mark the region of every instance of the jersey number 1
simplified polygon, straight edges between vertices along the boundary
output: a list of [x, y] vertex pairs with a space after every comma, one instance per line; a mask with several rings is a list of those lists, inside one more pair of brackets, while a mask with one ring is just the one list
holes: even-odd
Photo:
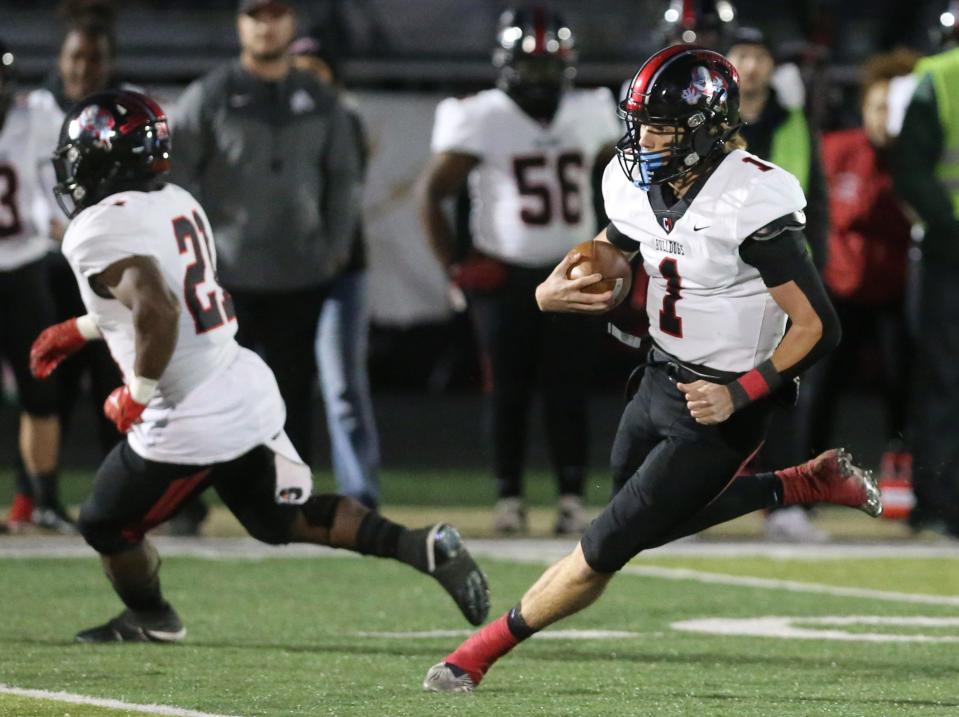
[[[204, 223], [198, 212], [194, 211], [192, 221], [183, 215], [173, 219], [173, 228], [180, 254], [185, 254], [192, 245], [194, 261], [187, 266], [184, 281], [184, 298], [188, 309], [194, 321], [197, 334], [202, 334], [217, 328], [236, 318], [232, 299], [229, 293], [220, 286], [215, 271], [211, 271], [212, 279], [208, 281], [216, 288], [205, 293], [205, 302], [201, 297], [199, 290], [200, 285], [207, 281], [207, 269], [208, 261], [212, 268], [212, 249]], [[198, 234], [202, 234], [202, 243]]]
[[682, 318], [676, 314], [676, 304], [681, 298], [681, 278], [678, 272], [678, 261], [673, 258], [664, 258], [659, 265], [660, 274], [666, 279], [666, 292], [663, 299], [663, 303], [660, 313], [660, 327], [661, 331], [677, 338], [682, 338], [683, 334], [682, 327]]

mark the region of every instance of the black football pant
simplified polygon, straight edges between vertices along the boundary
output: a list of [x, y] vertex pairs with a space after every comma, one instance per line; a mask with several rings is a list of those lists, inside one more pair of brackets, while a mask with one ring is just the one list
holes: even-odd
[[919, 327], [915, 389], [911, 409], [914, 460], [913, 481], [917, 501], [916, 510], [923, 520], [942, 519], [955, 535], [959, 535], [959, 441], [956, 434], [959, 429], [959, 287], [959, 266], [935, 265], [931, 262], [924, 262], [920, 300]]
[[526, 455], [529, 409], [537, 384], [542, 398], [546, 436], [560, 494], [582, 494], [588, 460], [587, 386], [599, 337], [599, 323], [587, 317], [539, 312], [534, 296], [535, 289], [548, 275], [553, 267], [533, 269], [509, 266], [503, 284], [495, 290], [469, 292], [469, 307], [481, 349], [484, 372], [487, 379], [489, 428], [492, 441], [493, 465], [499, 498], [523, 495], [522, 478]]
[[303, 460], [310, 465], [312, 457], [313, 424], [312, 419], [313, 397], [316, 373], [315, 340], [319, 317], [326, 294], [325, 286], [303, 290], [283, 292], [258, 292], [229, 289], [233, 298], [238, 324], [237, 340], [242, 345], [259, 353], [275, 375], [287, 412], [285, 430]]
[[689, 414], [684, 397], [663, 365], [647, 367], [639, 388], [624, 411], [612, 449], [611, 462], [616, 495], [581, 538], [585, 560], [595, 571], [609, 573], [618, 571], [637, 553], [734, 518], [781, 502], [781, 483], [775, 475], [735, 476], [761, 445], [772, 407], [772, 399], [763, 399], [744, 408], [723, 423], [713, 426], [698, 425]]
[[125, 440], [116, 445], [99, 467], [91, 494], [81, 507], [78, 526], [85, 540], [100, 554], [110, 555], [122, 552], [140, 544], [146, 532], [166, 521], [187, 502], [194, 499], [212, 485], [225, 504], [253, 538], [271, 544], [289, 543], [291, 526], [301, 506], [277, 504], [275, 497], [275, 455], [266, 446], [259, 446], [234, 460], [210, 465], [187, 465], [155, 462], [140, 457]]

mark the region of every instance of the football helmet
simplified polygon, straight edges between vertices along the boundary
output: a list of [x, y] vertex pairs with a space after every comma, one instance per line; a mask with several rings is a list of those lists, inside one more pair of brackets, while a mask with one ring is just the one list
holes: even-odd
[[57, 179], [54, 192], [61, 209], [71, 218], [85, 208], [118, 191], [130, 189], [161, 176], [169, 170], [171, 151], [170, 133], [164, 111], [153, 99], [141, 93], [128, 90], [110, 90], [91, 95], [74, 105], [66, 115], [61, 128], [58, 144], [52, 159]]
[[498, 26], [496, 46], [493, 52], [493, 64], [499, 71], [497, 86], [512, 97], [522, 109], [538, 119], [549, 120], [556, 111], [563, 91], [569, 86], [575, 74], [576, 51], [574, 37], [571, 30], [557, 13], [538, 5], [528, 8], [507, 10], [502, 13]]
[[669, 6], [664, 13], [661, 29], [665, 40], [664, 44], [683, 44], [719, 48], [727, 45], [729, 32], [735, 30], [737, 13], [734, 4], [728, 0], [670, 0]]
[[[739, 111], [739, 79], [736, 70], [722, 54], [702, 48], [677, 45], [659, 51], [646, 61], [632, 79], [625, 98], [619, 105], [619, 113], [626, 123], [626, 133], [616, 145], [619, 163], [627, 177], [637, 186], [647, 191], [651, 185], [673, 180], [714, 159], [723, 149], [725, 142], [735, 135], [741, 125]], [[643, 125], [670, 128], [673, 133], [673, 141], [665, 150], [644, 151], [640, 145], [640, 129]]]

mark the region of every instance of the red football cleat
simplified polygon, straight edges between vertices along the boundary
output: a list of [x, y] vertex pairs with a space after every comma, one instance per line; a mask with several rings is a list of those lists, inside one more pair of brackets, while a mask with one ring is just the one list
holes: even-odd
[[22, 493], [18, 493], [14, 497], [11, 507], [7, 523], [7, 528], [10, 533], [17, 533], [24, 532], [32, 523], [32, 515], [34, 506], [32, 498]]
[[783, 506], [819, 503], [829, 503], [857, 508], [875, 518], [882, 514], [883, 507], [877, 483], [871, 472], [863, 469], [854, 463], [851, 455], [844, 448], [827, 450], [815, 458], [802, 464], [775, 472], [782, 482], [784, 491]]

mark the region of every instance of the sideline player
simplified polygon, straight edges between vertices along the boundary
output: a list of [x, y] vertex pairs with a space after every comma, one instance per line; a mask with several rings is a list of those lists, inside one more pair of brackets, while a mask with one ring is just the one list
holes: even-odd
[[488, 610], [487, 582], [451, 526], [443, 524], [412, 531], [371, 512], [355, 500], [337, 495], [311, 495], [311, 477], [283, 430], [285, 411], [273, 374], [256, 354], [239, 346], [234, 339], [237, 328], [231, 298], [218, 283], [214, 242], [206, 213], [187, 191], [162, 179], [170, 164], [169, 130], [164, 112], [152, 99], [133, 91], [108, 91], [87, 97], [66, 114], [54, 160], [57, 200], [71, 220], [62, 244], [89, 313], [48, 328], [38, 337], [31, 354], [31, 370], [46, 378], [64, 358], [91, 340], [104, 339], [121, 368], [125, 383], [107, 398], [104, 411], [127, 436], [104, 460], [77, 522], [84, 538], [101, 556], [106, 574], [127, 609], [104, 625], [79, 632], [78, 642], [177, 641], [186, 634], [179, 616], [160, 593], [159, 555], [143, 535], [170, 517], [182, 503], [211, 486], [253, 537], [268, 543], [312, 542], [399, 560], [437, 578], [472, 624], [480, 624]]
[[6, 528], [11, 532], [20, 532], [30, 523], [59, 532], [75, 532], [58, 494], [57, 468], [60, 445], [60, 425], [57, 415], [57, 393], [55, 385], [41, 383], [31, 376], [28, 365], [30, 342], [42, 328], [55, 320], [54, 301], [47, 280], [44, 260], [48, 246], [45, 226], [38, 226], [37, 212], [44, 199], [41, 171], [47, 163], [52, 146], [45, 143], [46, 118], [22, 97], [15, 97], [16, 79], [13, 53], [0, 41], [0, 356], [9, 363], [15, 378], [21, 412], [19, 425], [18, 446], [25, 473], [18, 476], [16, 493]]
[[[488, 376], [493, 468], [498, 494], [494, 522], [496, 532], [511, 533], [526, 531], [523, 481], [528, 417], [534, 387], [539, 379], [547, 441], [558, 486], [559, 500], [555, 533], [580, 534], [588, 525], [582, 499], [588, 456], [587, 386], [592, 366], [589, 360], [599, 336], [591, 333], [596, 323], [578, 316], [547, 315], [539, 311], [532, 299], [535, 288], [570, 248], [593, 237], [596, 227], [590, 179], [596, 159], [623, 133], [609, 89], [575, 90], [570, 87], [575, 65], [574, 36], [559, 16], [538, 6], [528, 10], [507, 10], [501, 17], [493, 59], [499, 70], [498, 86], [463, 99], [447, 98], [437, 108], [432, 140], [433, 157], [420, 180], [420, 213], [434, 252], [466, 295]], [[471, 233], [475, 250], [466, 259], [454, 266], [454, 233], [442, 205], [458, 195], [467, 180], [471, 202]]]
[[[794, 176], [739, 149], [738, 76], [724, 56], [701, 48], [675, 46], [656, 53], [637, 72], [621, 107], [628, 129], [618, 146], [619, 166], [611, 161], [604, 175], [604, 198], [611, 223], [599, 236], [631, 255], [639, 252], [650, 279], [646, 305], [654, 345], [639, 387], [624, 411], [612, 451], [613, 480], [622, 487], [572, 552], [547, 570], [514, 608], [473, 635], [428, 672], [423, 685], [428, 691], [469, 692], [478, 685], [493, 662], [535, 632], [592, 604], [613, 576], [637, 553], [757, 509], [822, 501], [851, 506], [877, 516], [882, 508], [873, 478], [852, 465], [844, 451], [830, 451], [803, 465], [770, 474], [732, 478], [760, 446], [775, 399], [787, 397], [795, 376], [835, 346], [841, 329], [802, 242], [804, 196]], [[580, 291], [601, 276], [567, 280], [564, 273], [576, 257], [567, 257], [535, 291], [542, 311], [605, 312], [611, 293], [593, 295]]]

